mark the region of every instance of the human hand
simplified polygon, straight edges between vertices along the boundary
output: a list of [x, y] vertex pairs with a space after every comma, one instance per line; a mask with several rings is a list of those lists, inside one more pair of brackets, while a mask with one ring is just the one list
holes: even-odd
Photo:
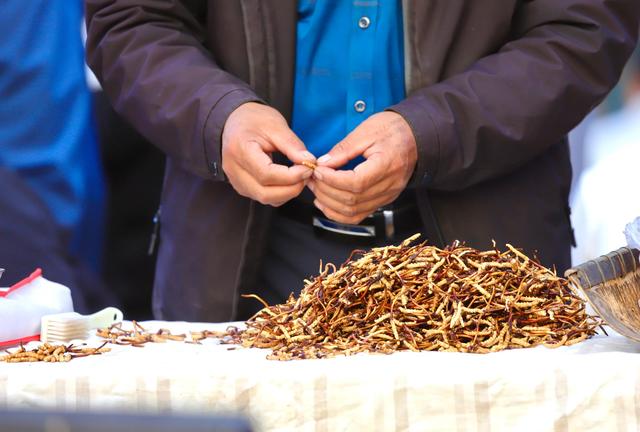
[[[266, 105], [250, 102], [240, 106], [230, 114], [225, 124], [222, 135], [222, 167], [232, 186], [240, 194], [266, 205], [279, 206], [300, 194], [313, 172], [308, 166], [299, 165], [304, 161], [315, 162], [315, 157], [307, 151], [300, 139], [292, 132], [283, 116], [276, 110]], [[274, 163], [271, 156], [276, 150], [282, 153], [295, 164], [290, 167]]]
[[[328, 218], [342, 223], [357, 224], [381, 207], [394, 201], [406, 186], [415, 168], [417, 157], [416, 141], [409, 124], [397, 113], [384, 111], [369, 117], [339, 143], [326, 155], [319, 158], [311, 181], [308, 186], [316, 197], [314, 203]], [[366, 160], [351, 170], [339, 170], [337, 169], [361, 154]]]

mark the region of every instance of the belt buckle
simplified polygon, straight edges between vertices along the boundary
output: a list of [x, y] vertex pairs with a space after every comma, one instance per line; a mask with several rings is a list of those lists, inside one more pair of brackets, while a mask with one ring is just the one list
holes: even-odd
[[316, 228], [344, 235], [371, 238], [375, 238], [379, 232], [384, 234], [385, 238], [389, 240], [393, 238], [395, 234], [394, 213], [392, 210], [380, 209], [376, 212], [364, 220], [372, 221], [374, 225], [365, 225], [361, 224], [357, 225], [340, 223], [318, 216], [313, 216], [312, 225]]
[[315, 228], [344, 235], [369, 238], [376, 238], [376, 229], [375, 225], [361, 225], [345, 224], [337, 222], [318, 216], [313, 216], [312, 223], [314, 228]]
[[387, 240], [393, 239], [395, 235], [394, 212], [391, 210], [387, 210], [383, 209], [382, 212], [384, 226], [385, 234]]

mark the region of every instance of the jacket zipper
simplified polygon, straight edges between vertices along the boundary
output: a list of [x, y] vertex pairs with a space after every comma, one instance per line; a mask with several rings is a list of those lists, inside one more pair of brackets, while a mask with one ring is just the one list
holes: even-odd
[[150, 256], [154, 255], [159, 238], [160, 223], [161, 217], [161, 206], [159, 206], [153, 218], [153, 229], [151, 234], [150, 241], [148, 249], [148, 255]]
[[404, 78], [405, 96], [407, 97], [412, 90], [411, 63], [411, 54], [412, 56], [411, 44], [409, 34], [410, 22], [411, 16], [409, 16], [411, 4], [410, 6], [411, 0], [402, 0], [403, 30], [403, 45], [404, 57]]

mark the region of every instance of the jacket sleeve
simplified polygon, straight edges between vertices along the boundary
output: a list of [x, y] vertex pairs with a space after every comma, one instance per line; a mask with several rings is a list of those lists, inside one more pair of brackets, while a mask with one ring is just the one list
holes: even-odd
[[616, 83], [625, 63], [632, 51], [637, 37], [640, 2], [636, 0], [524, 0], [517, 8], [513, 22], [513, 38], [496, 53], [480, 59], [463, 72], [426, 88], [420, 89], [390, 109], [402, 115], [413, 128], [418, 147], [418, 162], [411, 183], [441, 190], [457, 190], [512, 171], [560, 141], [586, 114], [598, 104]]
[[87, 60], [117, 112], [121, 114], [141, 133], [185, 169], [201, 177], [221, 180], [225, 179], [221, 166], [221, 132], [228, 115], [242, 103], [260, 100], [249, 85], [221, 69], [203, 45], [203, 32], [200, 22], [181, 0], [86, 0], [87, 35]]

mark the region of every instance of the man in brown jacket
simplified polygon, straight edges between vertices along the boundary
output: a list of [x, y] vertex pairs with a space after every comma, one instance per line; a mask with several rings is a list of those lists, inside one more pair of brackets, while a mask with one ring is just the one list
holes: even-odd
[[[405, 97], [383, 112], [370, 115], [322, 159], [313, 174], [302, 162], [315, 161], [303, 142], [290, 129], [300, 52], [295, 39], [302, 15], [295, 1], [263, 0], [216, 1], [140, 0], [87, 0], [88, 60], [116, 109], [168, 155], [162, 203], [161, 240], [154, 292], [154, 310], [157, 318], [223, 322], [238, 317], [238, 296], [243, 291], [260, 291], [256, 281], [270, 271], [265, 262], [274, 246], [294, 259], [307, 245], [278, 246], [269, 227], [286, 217], [308, 220], [309, 230], [342, 232], [345, 237], [374, 234], [375, 242], [397, 241], [393, 231], [409, 231], [412, 220], [420, 219], [422, 232], [435, 244], [445, 244], [457, 239], [484, 249], [492, 242], [516, 244], [561, 271], [570, 265], [572, 234], [567, 203], [571, 175], [566, 135], [612, 88], [636, 41], [640, 3], [635, 0], [488, 0], [475, 2], [459, 0], [401, 1]], [[334, 247], [340, 240], [286, 233], [291, 239], [300, 238], [314, 250]], [[324, 217], [306, 211], [305, 185], [312, 187], [312, 199]], [[338, 170], [344, 163], [362, 154], [366, 160], [354, 170]], [[414, 204], [420, 216], [404, 217], [398, 202]], [[354, 2], [355, 6], [377, 7], [378, 2]], [[358, 100], [353, 106], [358, 113], [368, 112]], [[357, 25], [368, 29], [371, 22], [360, 18]], [[282, 205], [289, 210], [275, 213], [273, 207]], [[371, 217], [370, 225], [353, 225]], [[374, 53], [385, 58], [387, 50]], [[345, 55], [336, 47], [336, 57]]]

